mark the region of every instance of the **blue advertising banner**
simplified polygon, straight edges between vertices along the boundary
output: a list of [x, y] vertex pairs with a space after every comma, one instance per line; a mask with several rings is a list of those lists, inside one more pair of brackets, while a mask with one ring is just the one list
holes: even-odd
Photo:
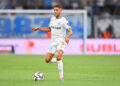
[[[9, 16], [3, 17], [0, 16], [0, 34], [3, 35], [14, 36], [28, 34], [33, 34], [30, 32], [31, 28], [36, 27], [48, 27], [50, 21], [50, 17], [46, 17], [38, 16], [37, 17], [32, 15], [19, 15], [10, 17]], [[83, 27], [84, 29], [83, 25], [84, 23], [83, 16], [70, 16], [66, 17], [69, 22], [70, 26], [71, 25], [73, 32], [73, 37], [79, 37], [83, 36]], [[87, 35], [89, 36], [91, 33], [91, 26], [90, 19], [88, 16], [88, 20]], [[38, 31], [34, 34], [44, 34], [47, 32], [42, 31]]]

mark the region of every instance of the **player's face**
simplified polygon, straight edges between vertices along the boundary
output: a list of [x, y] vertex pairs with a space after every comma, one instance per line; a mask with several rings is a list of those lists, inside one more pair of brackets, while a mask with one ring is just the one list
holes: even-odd
[[61, 15], [62, 9], [57, 7], [55, 7], [54, 10], [54, 14], [57, 18], [58, 17]]

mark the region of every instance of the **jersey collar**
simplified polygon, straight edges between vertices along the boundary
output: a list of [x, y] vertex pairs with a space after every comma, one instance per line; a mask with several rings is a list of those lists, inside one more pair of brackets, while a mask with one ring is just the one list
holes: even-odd
[[54, 17], [57, 19], [61, 19], [62, 17], [62, 16], [59, 18]]

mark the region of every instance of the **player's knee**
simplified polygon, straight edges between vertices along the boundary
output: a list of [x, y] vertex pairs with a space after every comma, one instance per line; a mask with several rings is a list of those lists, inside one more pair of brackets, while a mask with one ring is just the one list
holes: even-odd
[[57, 61], [58, 61], [62, 60], [62, 53], [59, 52], [56, 57], [57, 57]]
[[59, 61], [63, 59], [61, 58], [63, 57], [59, 56], [57, 57], [57, 61]]
[[50, 62], [50, 60], [46, 59], [45, 58], [45, 62], [48, 63]]
[[45, 57], [45, 62], [48, 63], [50, 62], [50, 59], [46, 58]]

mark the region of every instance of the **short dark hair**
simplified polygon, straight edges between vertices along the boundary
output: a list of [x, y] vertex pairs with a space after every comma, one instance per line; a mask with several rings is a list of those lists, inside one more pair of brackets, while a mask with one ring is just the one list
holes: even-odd
[[55, 8], [62, 8], [60, 9], [64, 8], [60, 5], [56, 5], [52, 7]]

